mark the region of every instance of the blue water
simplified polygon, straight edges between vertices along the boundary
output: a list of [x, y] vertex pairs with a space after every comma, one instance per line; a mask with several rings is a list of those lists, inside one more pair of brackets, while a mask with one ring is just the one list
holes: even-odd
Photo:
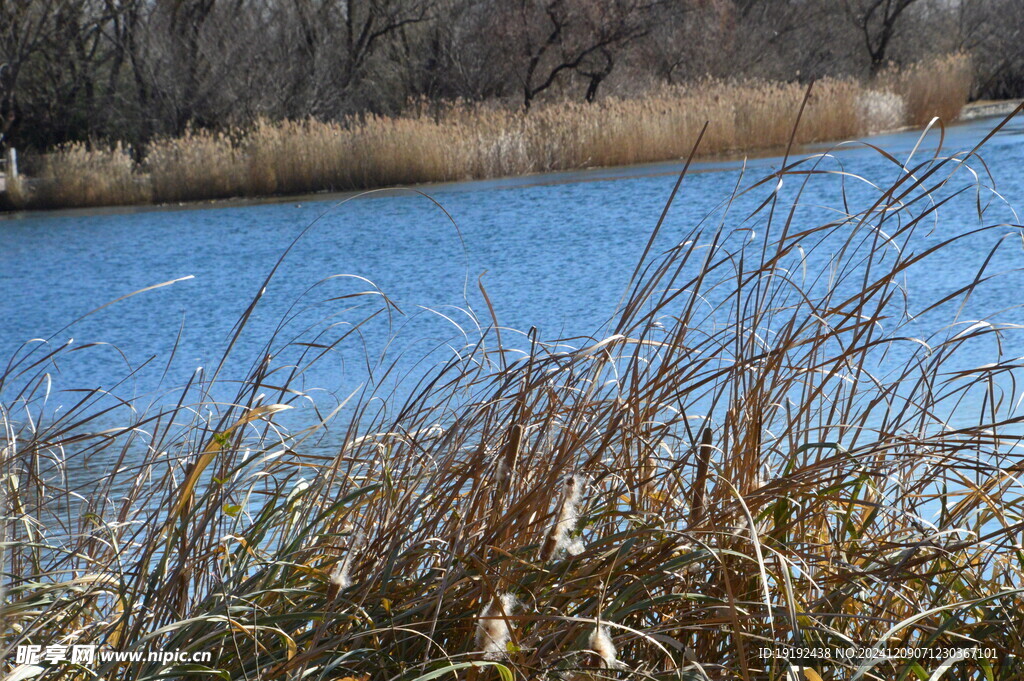
[[[448, 358], [492, 320], [480, 286], [486, 290], [508, 345], [525, 347], [525, 332], [534, 326], [540, 339], [568, 338], [569, 345], [586, 345], [580, 337], [601, 337], [665, 204], [681, 164], [662, 164], [436, 186], [350, 197], [242, 205], [26, 214], [0, 221], [0, 358], [40, 356], [64, 343], [83, 350], [60, 358], [49, 372], [54, 383], [48, 406], [56, 410], [80, 398], [64, 389], [101, 387], [144, 403], [165, 401], [201, 367], [208, 378], [226, 349], [235, 324], [291, 242], [312, 224], [281, 264], [235, 347], [221, 375], [239, 379], [268, 347], [272, 355], [294, 338], [324, 331], [323, 341], [343, 340], [296, 383], [297, 387], [343, 397], [371, 381], [386, 384]], [[959, 318], [978, 319], [1001, 311], [1003, 321], [1024, 319], [1016, 310], [1024, 279], [1017, 270], [1024, 262], [1015, 208], [1024, 208], [1024, 123], [1011, 123], [995, 136], [952, 186], [971, 189], [944, 207], [931, 234], [921, 231], [909, 248], [921, 250], [943, 238], [984, 225], [1006, 224], [940, 254], [905, 283], [909, 296], [927, 300], [969, 282], [994, 245], [1000, 244], [988, 269], [1008, 273], [995, 285], [980, 288]], [[732, 191], [781, 167], [781, 158], [699, 164], [687, 178], [651, 254], [658, 255], [704, 219], [710, 233], [723, 221], [721, 209]], [[843, 145], [822, 161], [822, 167], [851, 174], [842, 184], [839, 176], [814, 178], [803, 193], [795, 224], [814, 222], [847, 197], [854, 212], [868, 205], [901, 172], [889, 159], [862, 145]], [[972, 148], [998, 121], [983, 119], [947, 129], [943, 149], [949, 153]], [[734, 202], [722, 228], [747, 226], [756, 240], [763, 218], [744, 225], [743, 218], [770, 193], [771, 184]], [[971, 345], [961, 358], [968, 365], [1024, 354], [1024, 348], [1002, 347], [987, 341]], [[899, 133], [869, 140], [904, 161], [918, 141], [918, 133]], [[830, 250], [816, 248], [800, 276], [812, 279], [826, 271]], [[935, 152], [939, 135], [932, 133], [915, 153], [920, 160]], [[178, 279], [175, 283], [96, 309], [140, 289]], [[783, 205], [795, 195], [798, 183], [790, 178], [779, 193]], [[19, 383], [11, 380], [0, 397], [10, 400]], [[973, 173], [980, 176], [984, 190], [972, 189]], [[941, 329], [921, 327], [922, 338]], [[804, 155], [822, 153], [821, 147], [800, 151]]]
[[[61, 366], [60, 381], [77, 387], [103, 385], [151, 356], [167, 357], [181, 327], [182, 331], [174, 372], [217, 363], [233, 325], [282, 253], [301, 230], [322, 214], [322, 219], [296, 246], [277, 273], [235, 353], [251, 359], [292, 303], [311, 286], [332, 275], [351, 274], [370, 280], [406, 315], [416, 318], [401, 336], [440, 341], [458, 332], [454, 325], [421, 309], [437, 309], [465, 327], [491, 323], [477, 283], [482, 281], [502, 325], [525, 329], [535, 325], [545, 338], [594, 332], [612, 309], [665, 199], [671, 177], [599, 182], [582, 182], [497, 189], [440, 188], [431, 192], [457, 223], [458, 229], [433, 202], [417, 194], [360, 199], [335, 207], [331, 201], [119, 214], [32, 216], [0, 223], [0, 286], [18, 294], [5, 296], [0, 356], [8, 357], [30, 338], [46, 338], [50, 344], [108, 342], [110, 349], [88, 352], [89, 360]], [[341, 347], [336, 388], [362, 380], [364, 348], [356, 342]], [[331, 280], [306, 298], [311, 302], [346, 293], [373, 289], [360, 279]], [[65, 329], [65, 325], [116, 298], [151, 285], [192, 275], [192, 279], [123, 300]], [[378, 357], [391, 330], [383, 318], [363, 329], [371, 356]], [[136, 388], [145, 391], [155, 384], [140, 376]], [[348, 308], [339, 303], [322, 311], [326, 314]], [[377, 308], [377, 299], [361, 301], [364, 308]], [[347, 312], [346, 319], [361, 319], [359, 312]]]

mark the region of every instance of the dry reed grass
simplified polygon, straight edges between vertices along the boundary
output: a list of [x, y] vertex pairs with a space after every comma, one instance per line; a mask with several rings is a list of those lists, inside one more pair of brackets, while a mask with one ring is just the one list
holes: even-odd
[[222, 133], [203, 131], [191, 131], [179, 138], [157, 140], [148, 147], [143, 167], [150, 179], [155, 200], [159, 202], [171, 202], [204, 199], [224, 198], [248, 194], [247, 159], [235, 140]]
[[33, 187], [28, 197], [29, 207], [94, 206], [149, 203], [155, 198], [151, 186], [151, 179], [138, 169], [131, 156], [131, 150], [118, 143], [111, 147], [95, 147], [82, 143], [71, 143], [44, 157], [42, 171], [37, 186]]
[[925, 126], [935, 116], [947, 122], [955, 120], [968, 97], [972, 82], [972, 70], [969, 58], [961, 53], [899, 69], [891, 69], [880, 74], [875, 82], [877, 87], [899, 94], [904, 99], [906, 110], [906, 125]]
[[[824, 223], [799, 219], [802, 192], [834, 178], [812, 158], [781, 170], [744, 189], [760, 207], [744, 219], [728, 206], [637, 266], [612, 321], [591, 340], [549, 342], [480, 324], [466, 331], [465, 345], [402, 398], [371, 386], [339, 415], [321, 400], [308, 428], [287, 429], [277, 416], [314, 398], [286, 377], [303, 375], [334, 344], [356, 342], [360, 316], [391, 309], [349, 310], [341, 327], [337, 297], [322, 300], [323, 326], [295, 339], [287, 324], [277, 329], [229, 401], [213, 399], [215, 378], [202, 377], [148, 413], [136, 397], [108, 410], [98, 389], [55, 394], [47, 377], [77, 350], [27, 346], [0, 372], [0, 421], [4, 428], [0, 480], [7, 492], [3, 660], [19, 645], [96, 644], [127, 652], [161, 650], [214, 653], [208, 667], [167, 668], [154, 661], [95, 663], [87, 672], [110, 681], [147, 681], [188, 675], [318, 681], [348, 677], [421, 681], [435, 678], [572, 679], [782, 679], [790, 672], [786, 661], [758, 656], [761, 646], [987, 647], [986, 658], [945, 666], [941, 658], [809, 661], [826, 679], [1017, 679], [1024, 675], [1022, 494], [1019, 360], [994, 348], [1020, 346], [1021, 325], [992, 318], [968, 325], [957, 307], [1002, 285], [987, 261], [948, 292], [937, 281], [920, 300], [900, 282], [931, 267], [964, 238], [1005, 237], [1005, 225], [987, 226], [974, 157], [961, 155], [902, 168], [894, 184], [870, 184], [871, 197], [838, 196]], [[121, 462], [72, 513], [68, 508], [84, 481], [61, 477], [68, 456]], [[970, 234], [942, 228], [944, 203], [957, 195], [976, 210], [981, 227]], [[78, 667], [57, 665], [35, 669], [38, 679], [83, 679]], [[580, 551], [540, 552], [547, 538], [575, 539]], [[961, 356], [969, 343], [991, 348], [991, 356]], [[914, 331], [927, 319], [939, 330], [920, 340]], [[314, 438], [334, 433], [342, 440], [318, 447]], [[240, 334], [262, 292], [238, 321]], [[290, 348], [303, 354], [298, 362], [280, 360]], [[51, 415], [54, 400], [76, 405]], [[122, 427], [98, 428], [99, 415]]]
[[[90, 149], [80, 143], [50, 155], [31, 205], [41, 207], [178, 201], [354, 189], [495, 177], [589, 167], [627, 165], [685, 157], [705, 121], [712, 121], [700, 149], [710, 155], [784, 147], [789, 140], [790, 124], [800, 107], [806, 89], [798, 83], [704, 81], [683, 87], [664, 88], [638, 100], [606, 99], [594, 105], [566, 102], [536, 107], [528, 113], [462, 102], [430, 106], [419, 105], [400, 118], [370, 115], [334, 122], [304, 121], [260, 122], [251, 129], [222, 133], [194, 130], [180, 138], [159, 139], [151, 145], [140, 168], [133, 168], [126, 149]], [[816, 83], [795, 142], [800, 143], [843, 139], [907, 124], [924, 124], [934, 115], [953, 121], [967, 98], [970, 70], [965, 56], [953, 56], [884, 75], [870, 87], [856, 81], [828, 79]]]

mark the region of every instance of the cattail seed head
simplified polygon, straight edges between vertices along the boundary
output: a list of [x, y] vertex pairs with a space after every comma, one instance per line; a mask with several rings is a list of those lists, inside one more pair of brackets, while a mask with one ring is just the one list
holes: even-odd
[[654, 484], [657, 471], [657, 465], [653, 456], [647, 455], [644, 459], [641, 469], [641, 490], [645, 496], [650, 496], [654, 490], [655, 486]]
[[625, 666], [616, 659], [617, 654], [617, 650], [605, 626], [599, 625], [592, 632], [589, 639], [589, 647], [601, 658], [603, 667], [607, 669], [620, 669]]
[[547, 538], [541, 552], [541, 561], [547, 561], [560, 554], [578, 555], [585, 548], [581, 539], [572, 537], [572, 532], [576, 529], [579, 519], [579, 507], [582, 490], [582, 480], [579, 476], [571, 475], [564, 480], [558, 517]]
[[511, 634], [508, 618], [519, 603], [511, 593], [504, 593], [488, 602], [479, 614], [475, 640], [476, 646], [486, 660], [493, 660], [500, 659], [506, 653]]

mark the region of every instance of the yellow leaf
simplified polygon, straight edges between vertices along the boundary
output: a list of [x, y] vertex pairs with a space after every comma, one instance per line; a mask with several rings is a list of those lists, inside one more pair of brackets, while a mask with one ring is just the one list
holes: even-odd
[[804, 667], [803, 671], [806, 681], [823, 681], [822, 677], [814, 670], [810, 668]]
[[206, 467], [213, 461], [217, 454], [229, 441], [230, 436], [236, 429], [257, 419], [266, 416], [291, 408], [289, 405], [279, 404], [263, 406], [248, 410], [242, 418], [222, 432], [215, 434], [203, 452], [189, 468], [181, 488], [181, 492], [177, 501], [169, 516], [170, 522], [176, 520], [191, 500], [193, 490]]
[[297, 653], [297, 645], [292, 637], [291, 637], [286, 634], [282, 630], [281, 635], [286, 641], [287, 653], [287, 660], [291, 660]]

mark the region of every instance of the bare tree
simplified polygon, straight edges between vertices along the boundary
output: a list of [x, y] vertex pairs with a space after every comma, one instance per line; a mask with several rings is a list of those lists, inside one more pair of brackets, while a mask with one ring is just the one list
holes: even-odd
[[1024, 43], [1024, 17], [1016, 0], [962, 0], [952, 8], [957, 42], [954, 47], [971, 54], [976, 77], [975, 96], [989, 98], [1005, 98], [1020, 97], [1024, 92], [1024, 52], [1021, 48]]
[[843, 5], [848, 15], [861, 34], [870, 59], [870, 73], [876, 75], [887, 63], [887, 54], [897, 30], [897, 26], [901, 16], [919, 0], [843, 0]]
[[656, 83], [687, 83], [709, 76], [788, 80], [880, 70], [888, 60], [910, 61], [960, 48], [972, 54], [977, 76], [976, 95], [1007, 97], [1024, 95], [1024, 15], [1012, 0], [565, 0], [0, 0], [0, 141], [42, 150], [69, 139], [111, 139], [142, 145], [157, 135], [180, 133], [189, 127], [226, 128], [263, 119], [336, 119], [363, 112], [398, 112], [413, 98], [436, 102], [461, 98], [530, 107], [539, 98], [569, 97], [591, 102], [605, 92], [637, 96]]
[[658, 4], [655, 0], [519, 0], [496, 7], [489, 3], [484, 8], [487, 20], [478, 34], [480, 40], [488, 41], [498, 63], [503, 64], [495, 75], [512, 81], [519, 91], [522, 105], [528, 109], [537, 96], [550, 88], [564, 76], [575, 75], [583, 77], [587, 84], [584, 96], [587, 101], [593, 100], [601, 83], [611, 72], [622, 51], [650, 31], [651, 9]]
[[300, 52], [297, 56], [296, 67], [304, 81], [305, 92], [298, 97], [305, 101], [304, 109], [310, 114], [320, 116], [336, 115], [365, 77], [373, 61], [390, 41], [398, 40], [408, 28], [432, 19], [437, 0], [300, 0], [294, 4], [294, 19]]
[[20, 99], [25, 71], [31, 67], [32, 62], [47, 46], [52, 44], [55, 27], [55, 16], [67, 5], [67, 0], [0, 0], [0, 142], [4, 139], [18, 123], [22, 109]]

